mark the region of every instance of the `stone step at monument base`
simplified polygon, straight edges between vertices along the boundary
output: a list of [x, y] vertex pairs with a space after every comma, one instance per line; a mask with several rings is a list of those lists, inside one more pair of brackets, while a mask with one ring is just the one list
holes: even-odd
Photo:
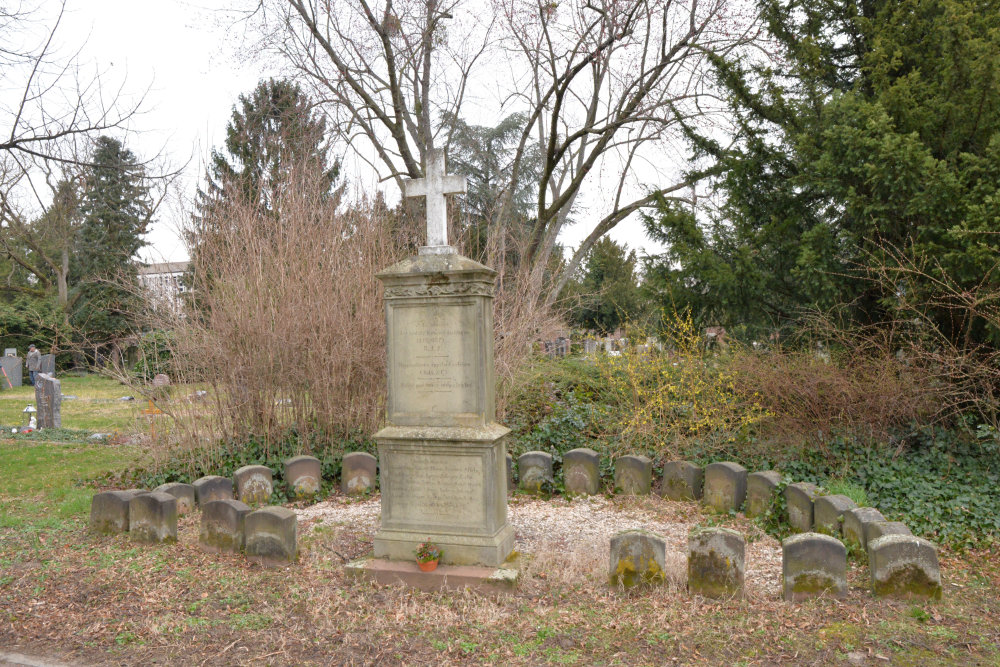
[[517, 561], [513, 558], [499, 567], [492, 567], [461, 565], [439, 565], [434, 571], [422, 572], [414, 560], [404, 561], [394, 561], [377, 558], [365, 558], [348, 563], [345, 567], [345, 575], [358, 580], [366, 580], [385, 585], [403, 584], [423, 591], [455, 590], [468, 589], [481, 593], [500, 593], [513, 591], [518, 582], [519, 572]]
[[513, 527], [507, 524], [494, 535], [449, 534], [438, 531], [425, 531], [421, 532], [383, 529], [375, 536], [375, 558], [384, 558], [406, 562], [413, 559], [416, 547], [421, 543], [431, 541], [443, 551], [442, 562], [452, 565], [469, 565], [491, 567], [502, 566], [513, 549], [514, 541]]

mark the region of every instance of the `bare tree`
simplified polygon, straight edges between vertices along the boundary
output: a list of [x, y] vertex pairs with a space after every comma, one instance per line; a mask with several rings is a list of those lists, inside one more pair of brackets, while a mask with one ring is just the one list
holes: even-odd
[[[540, 148], [544, 160], [537, 186], [537, 208], [525, 255], [536, 281], [549, 269], [558, 236], [579, 212], [581, 193], [600, 188], [600, 211], [590, 213], [590, 232], [550, 285], [545, 298], [550, 304], [595, 242], [628, 216], [664, 197], [687, 201], [680, 194], [711, 170], [711, 164], [695, 171], [679, 154], [685, 128], [710, 121], [724, 105], [716, 98], [708, 76], [711, 56], [724, 56], [756, 40], [758, 27], [752, 16], [742, 14], [743, 3], [718, 0], [341, 0], [260, 0], [253, 16], [263, 30], [263, 45], [275, 51], [317, 89], [340, 136], [386, 180], [422, 177], [424, 154], [435, 145], [449, 146], [451, 125], [440, 120], [466, 116], [469, 95], [498, 97], [502, 113], [523, 113], [524, 123], [509, 175], [511, 184], [517, 183], [523, 160], [531, 148]], [[492, 234], [508, 234], [514, 187], [506, 188]]]

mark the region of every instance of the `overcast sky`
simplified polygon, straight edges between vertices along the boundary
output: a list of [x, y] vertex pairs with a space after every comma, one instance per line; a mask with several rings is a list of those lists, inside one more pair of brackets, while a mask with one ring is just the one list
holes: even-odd
[[[124, 80], [126, 93], [136, 95], [145, 92], [144, 112], [132, 120], [127, 144], [142, 160], [161, 152], [168, 163], [176, 167], [186, 165], [180, 191], [189, 198], [193, 193], [211, 148], [220, 144], [237, 95], [250, 91], [260, 79], [276, 74], [242, 52], [243, 41], [239, 25], [227, 11], [233, 4], [232, 0], [68, 0], [66, 14], [56, 36], [60, 54], [68, 54], [80, 48], [79, 62], [85, 67], [102, 73], [102, 81], [117, 82]], [[161, 214], [148, 239], [150, 246], [140, 252], [146, 261], [177, 261], [188, 256], [176, 232], [188, 212], [182, 203], [172, 202]], [[648, 245], [637, 220], [628, 220], [611, 233], [613, 238], [634, 248]], [[576, 246], [589, 230], [583, 223], [566, 231], [560, 241], [569, 246]], [[369, 191], [377, 185], [373, 176], [351, 175], [352, 185]], [[399, 194], [387, 192], [390, 202]]]

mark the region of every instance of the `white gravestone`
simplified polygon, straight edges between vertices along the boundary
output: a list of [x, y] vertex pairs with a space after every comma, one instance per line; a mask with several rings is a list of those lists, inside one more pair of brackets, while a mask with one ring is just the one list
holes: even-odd
[[422, 197], [426, 198], [427, 245], [420, 249], [420, 254], [453, 254], [457, 251], [447, 242], [447, 204], [445, 195], [466, 193], [467, 185], [465, 177], [446, 174], [445, 154], [443, 150], [432, 150], [427, 153], [426, 177], [421, 179], [411, 179], [403, 182], [405, 198]]

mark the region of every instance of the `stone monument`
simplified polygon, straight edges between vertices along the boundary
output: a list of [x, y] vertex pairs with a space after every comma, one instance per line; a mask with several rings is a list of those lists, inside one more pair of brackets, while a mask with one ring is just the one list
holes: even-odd
[[500, 566], [513, 550], [514, 533], [507, 519], [506, 486], [506, 428], [495, 422], [494, 336], [492, 303], [495, 271], [461, 255], [447, 242], [446, 194], [465, 193], [465, 178], [446, 174], [444, 151], [428, 152], [424, 178], [404, 182], [406, 197], [426, 197], [428, 240], [416, 256], [404, 260], [378, 274], [384, 286], [387, 339], [387, 372], [388, 388], [386, 426], [375, 435], [379, 453], [381, 501], [381, 529], [374, 539], [375, 557], [412, 561], [416, 544], [429, 540], [442, 547], [442, 564]]
[[37, 409], [37, 424], [39, 429], [50, 428], [61, 428], [61, 382], [48, 374], [40, 373], [36, 376], [35, 391], [35, 398]]

